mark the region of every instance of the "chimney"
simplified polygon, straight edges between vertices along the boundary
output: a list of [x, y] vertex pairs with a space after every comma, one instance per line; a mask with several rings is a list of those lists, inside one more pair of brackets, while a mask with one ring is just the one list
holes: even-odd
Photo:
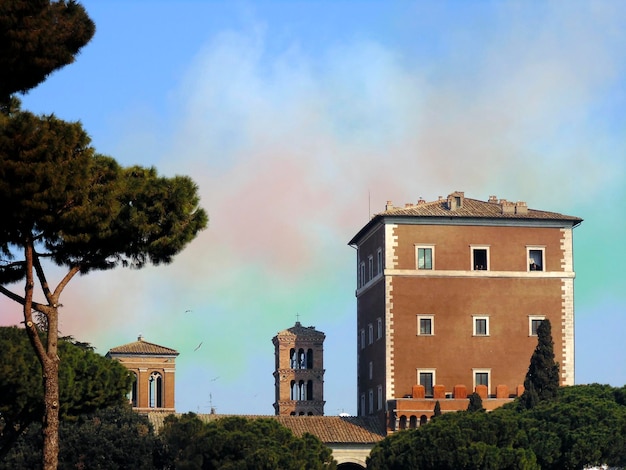
[[465, 192], [455, 191], [455, 192], [449, 195], [447, 199], [448, 203], [448, 209], [453, 211], [455, 210], [463, 207], [464, 193]]
[[143, 337], [141, 333], [138, 335], [138, 341], [143, 341]]
[[385, 210], [388, 211], [393, 209], [393, 206], [392, 201], [388, 200], [385, 207]]
[[507, 201], [506, 199], [501, 199], [500, 202], [502, 213], [503, 214], [514, 214], [515, 212], [515, 203], [511, 201]]
[[409, 208], [413, 207], [413, 204], [411, 203], [405, 203], [405, 208]]
[[528, 208], [526, 202], [520, 201], [518, 201], [515, 205], [515, 213], [518, 214], [527, 214], [528, 212]]
[[424, 204], [427, 202], [421, 197], [420, 197], [417, 204], [420, 205]]
[[497, 196], [493, 195], [490, 195], [488, 201], [490, 203], [497, 203], [498, 201]]

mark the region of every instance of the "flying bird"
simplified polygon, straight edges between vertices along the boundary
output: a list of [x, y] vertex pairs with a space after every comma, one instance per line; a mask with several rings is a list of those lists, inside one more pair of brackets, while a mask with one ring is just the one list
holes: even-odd
[[196, 351], [202, 346], [203, 342], [200, 342], [198, 346], [194, 349], [194, 353]]

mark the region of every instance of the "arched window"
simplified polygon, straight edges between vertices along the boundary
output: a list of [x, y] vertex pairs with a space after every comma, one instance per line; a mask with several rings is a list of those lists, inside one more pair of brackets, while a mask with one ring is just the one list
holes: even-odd
[[157, 372], [153, 372], [149, 379], [149, 407], [154, 408], [163, 408], [163, 380], [161, 375]]
[[417, 418], [415, 415], [411, 415], [413, 416], [410, 416], [409, 424], [409, 428], [411, 429], [415, 429], [417, 426]]
[[296, 415], [295, 411], [291, 411], [293, 412], [290, 412], [290, 416], [295, 416]]
[[308, 379], [307, 386], [306, 396], [308, 400], [313, 400], [313, 381]]
[[309, 369], [313, 369], [313, 351], [312, 349], [308, 349], [307, 351], [306, 358], [307, 362], [306, 363], [306, 368]]
[[399, 429], [401, 430], [405, 430], [407, 426], [407, 418], [405, 415], [401, 415], [399, 421]]
[[133, 407], [137, 407], [137, 395], [138, 397], [137, 388], [137, 382], [138, 380], [136, 372], [132, 372], [131, 375], [132, 381], [131, 390], [130, 390], [128, 395], [127, 396], [129, 400], [129, 401]]
[[299, 383], [300, 392], [299, 397], [300, 400], [307, 400], [307, 388], [305, 382], [302, 380], [300, 380]]
[[290, 399], [293, 400], [299, 400], [299, 386], [296, 382], [292, 380], [291, 382], [290, 389]]
[[428, 419], [426, 415], [422, 415], [420, 418], [420, 426], [426, 424], [428, 421]]
[[306, 355], [304, 349], [300, 348], [298, 352], [298, 368], [301, 369], [306, 369]]
[[306, 414], [309, 416], [313, 416], [313, 412], [310, 411]]
[[297, 367], [297, 357], [296, 350], [293, 348], [291, 348], [290, 351], [290, 368], [292, 369], [296, 369]]

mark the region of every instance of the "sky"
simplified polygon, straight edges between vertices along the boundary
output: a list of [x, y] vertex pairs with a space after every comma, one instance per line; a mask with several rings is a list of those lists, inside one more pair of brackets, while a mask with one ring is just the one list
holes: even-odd
[[[72, 280], [62, 296], [61, 333], [92, 344], [99, 353], [136, 340], [140, 333], [148, 341], [176, 349], [176, 411], [273, 415], [274, 392], [272, 336], [298, 321], [325, 333], [325, 414], [356, 413], [356, 252], [346, 243], [390, 199], [396, 206], [422, 198], [431, 201], [457, 190], [482, 201], [490, 196], [528, 202], [528, 207], [581, 217], [585, 221], [574, 230], [576, 383], [626, 384], [626, 284], [624, 280], [626, 211], [626, 3], [617, 1], [560, 2], [482, 1], [235, 1], [89, 0], [81, 2], [96, 24], [96, 35], [75, 60], [22, 98], [24, 109], [82, 123], [96, 150], [128, 165], [155, 166], [162, 175], [188, 174], [196, 181], [210, 226], [167, 266], [93, 273]], [[19, 305], [1, 298], [0, 324], [11, 325], [21, 322]]]

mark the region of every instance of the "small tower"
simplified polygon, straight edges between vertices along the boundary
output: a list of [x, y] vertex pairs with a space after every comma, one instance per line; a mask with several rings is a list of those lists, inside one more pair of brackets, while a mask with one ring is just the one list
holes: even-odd
[[323, 344], [325, 337], [324, 333], [316, 330], [313, 326], [303, 327], [298, 320], [294, 326], [278, 333], [272, 340], [275, 347], [275, 401], [274, 405], [276, 415], [309, 415], [324, 416], [323, 382], [324, 371], [323, 364]]
[[162, 411], [175, 412], [175, 406], [174, 392], [175, 388], [175, 359], [179, 353], [172, 349], [145, 341], [140, 334], [137, 341], [113, 348], [105, 356], [118, 361], [128, 369], [134, 377], [131, 391], [129, 395], [129, 400], [135, 410], [140, 412], [155, 411]]

